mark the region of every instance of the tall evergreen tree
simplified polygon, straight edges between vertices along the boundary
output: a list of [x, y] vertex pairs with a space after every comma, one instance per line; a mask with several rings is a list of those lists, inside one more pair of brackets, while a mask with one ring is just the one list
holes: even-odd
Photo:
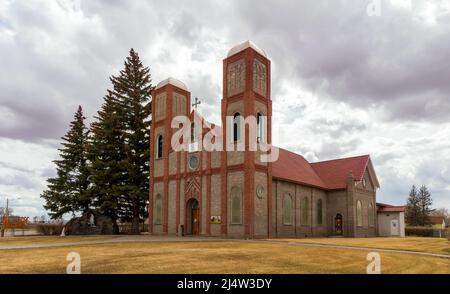
[[113, 85], [113, 90], [111, 94], [119, 106], [118, 111], [120, 118], [126, 158], [123, 163], [127, 173], [123, 183], [122, 190], [124, 197], [122, 213], [121, 218], [132, 221], [132, 234], [139, 234], [139, 224], [141, 220], [147, 216], [147, 206], [149, 191], [150, 121], [150, 97], [152, 88], [150, 70], [148, 67], [144, 67], [137, 53], [132, 48], [124, 63], [124, 69], [120, 71], [119, 76], [112, 76], [110, 79]]
[[96, 117], [96, 121], [91, 124], [91, 131], [89, 153], [90, 163], [91, 161], [90, 171], [91, 175], [89, 179], [91, 183], [90, 191], [93, 201], [93, 205], [101, 214], [109, 216], [113, 220], [114, 232], [118, 233], [117, 221], [123, 213], [121, 212], [122, 204], [124, 201], [123, 192], [122, 192], [126, 175], [126, 170], [124, 162], [126, 160], [124, 144], [124, 136], [121, 127], [121, 122], [118, 113], [118, 105], [109, 90], [101, 108]]
[[431, 208], [432, 202], [431, 194], [428, 189], [425, 185], [422, 185], [418, 192], [418, 196], [420, 211], [419, 225], [424, 226], [430, 224], [429, 216], [432, 210]]
[[413, 185], [409, 194], [408, 201], [407, 199], [406, 216], [406, 221], [409, 225], [414, 226], [415, 226], [419, 225], [420, 213], [419, 201], [418, 197], [418, 193], [417, 189], [415, 185]]
[[89, 183], [88, 180], [89, 173], [88, 169], [87, 150], [87, 143], [88, 131], [84, 123], [85, 119], [81, 106], [79, 106], [77, 111], [74, 116], [74, 120], [70, 124], [70, 128], [68, 132], [62, 139], [62, 148], [58, 149], [60, 153], [60, 159], [54, 161], [56, 168], [57, 174], [55, 178], [50, 178], [47, 180], [48, 184], [47, 190], [44, 191], [41, 196], [45, 201], [45, 209], [51, 212], [48, 214], [54, 219], [59, 218], [68, 213], [84, 212], [90, 208], [91, 200], [87, 192]]

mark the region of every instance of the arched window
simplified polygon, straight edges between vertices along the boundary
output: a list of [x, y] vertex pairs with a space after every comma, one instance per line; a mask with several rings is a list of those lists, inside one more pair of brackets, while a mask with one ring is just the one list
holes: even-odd
[[323, 223], [323, 209], [322, 205], [323, 207], [322, 199], [318, 199], [317, 202], [317, 223], [318, 225], [322, 225]]
[[163, 137], [162, 135], [158, 135], [157, 137], [156, 150], [156, 157], [157, 159], [162, 158], [163, 152]]
[[161, 194], [157, 194], [156, 198], [155, 199], [155, 205], [154, 214], [155, 218], [154, 220], [155, 224], [162, 224], [162, 198]]
[[196, 142], [196, 135], [195, 124], [193, 123], [191, 123], [191, 143]]
[[373, 204], [371, 203], [369, 203], [368, 210], [368, 219], [369, 225], [370, 227], [374, 227], [375, 223], [374, 222], [374, 217]]
[[264, 131], [265, 121], [263, 116], [259, 111], [257, 114], [257, 143], [264, 142], [265, 138], [264, 137]]
[[309, 222], [309, 200], [306, 196], [303, 200], [302, 210], [301, 221], [302, 225], [307, 225]]
[[286, 193], [285, 195], [284, 193], [283, 204], [283, 224], [286, 225], [292, 225], [292, 220], [293, 216], [292, 212], [293, 208], [292, 202], [292, 198], [290, 194]]
[[233, 142], [236, 142], [240, 140], [241, 122], [241, 116], [238, 112], [234, 114], [233, 119]]
[[242, 195], [241, 190], [239, 187], [235, 186], [231, 188], [231, 224], [241, 224], [242, 222]]
[[362, 227], [363, 223], [362, 210], [362, 204], [360, 200], [357, 201], [356, 210], [357, 226], [360, 227]]

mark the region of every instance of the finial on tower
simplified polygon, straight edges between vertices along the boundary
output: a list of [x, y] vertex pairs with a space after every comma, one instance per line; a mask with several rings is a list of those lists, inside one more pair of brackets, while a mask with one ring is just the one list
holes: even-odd
[[155, 89], [155, 90], [160, 88], [168, 84], [170, 84], [183, 90], [188, 91], [188, 89], [184, 83], [177, 79], [170, 77], [158, 83]]
[[229, 57], [250, 47], [263, 56], [267, 58], [266, 53], [251, 41], [249, 40], [248, 40], [244, 42], [231, 48], [226, 56]]

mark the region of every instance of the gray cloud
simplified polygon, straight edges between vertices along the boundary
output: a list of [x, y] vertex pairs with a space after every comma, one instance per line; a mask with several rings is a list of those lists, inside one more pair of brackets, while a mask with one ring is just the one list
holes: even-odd
[[17, 174], [10, 178], [5, 178], [3, 177], [0, 181], [0, 185], [16, 186], [26, 188], [24, 189], [29, 189], [35, 187], [35, 182], [32, 181], [26, 174], [22, 173], [18, 174]]
[[364, 123], [360, 121], [345, 119], [339, 119], [341, 120], [333, 119], [322, 119], [316, 118], [318, 119], [313, 119], [309, 121], [309, 123], [306, 127], [312, 131], [317, 133], [328, 134], [330, 138], [336, 141], [342, 139], [344, 135], [356, 133], [361, 132], [367, 128]]
[[[272, 62], [272, 94], [275, 116], [285, 127], [284, 146], [305, 155], [310, 160], [320, 160], [349, 155], [371, 153], [382, 183], [381, 200], [399, 202], [415, 179], [432, 184], [438, 203], [450, 205], [448, 181], [450, 159], [448, 141], [445, 130], [450, 130], [450, 70], [446, 62], [450, 59], [450, 14], [441, 14], [433, 24], [425, 23], [420, 14], [420, 2], [412, 11], [394, 5], [386, 0], [382, 1], [382, 16], [368, 18], [365, 6], [371, 1], [277, 1], [256, 5], [251, 1], [81, 1], [79, 7], [71, 0], [52, 1], [7, 1], [0, 4], [0, 160], [0, 172], [8, 175], [9, 182], [1, 182], [9, 194], [20, 193], [33, 200], [29, 206], [22, 206], [24, 213], [42, 213], [37, 195], [45, 186], [45, 178], [54, 174], [51, 162], [56, 156], [54, 150], [60, 137], [65, 133], [78, 104], [82, 104], [90, 121], [102, 102], [102, 98], [109, 85], [108, 76], [118, 73], [130, 47], [136, 48], [146, 65], [150, 66], [155, 84], [168, 76], [174, 76], [186, 83], [193, 96], [202, 98], [200, 110], [208, 120], [219, 122], [222, 87], [222, 60], [232, 45], [251, 39], [266, 51]], [[29, 162], [40, 162], [31, 168], [8, 161], [12, 144], [16, 153], [22, 152]], [[28, 155], [37, 149], [41, 150], [39, 160]], [[48, 162], [48, 167], [41, 164], [42, 157]]]
[[[361, 144], [362, 140], [358, 138], [356, 138], [346, 141], [340, 141], [338, 144], [334, 141], [328, 141], [323, 143], [321, 150], [317, 152], [317, 157], [323, 160], [326, 159], [332, 159], [340, 157], [343, 154], [349, 154], [353, 153], [357, 150], [359, 145]], [[363, 154], [358, 154], [361, 155]]]
[[[450, 32], [450, 13], [440, 17], [436, 25], [425, 25], [413, 17], [412, 13], [392, 5], [387, 1], [382, 1], [382, 15], [378, 17], [369, 17], [365, 12], [368, 1], [351, 2], [345, 1], [313, 1], [308, 1], [299, 5], [293, 2], [275, 6], [261, 5], [255, 6], [245, 1], [244, 9], [240, 10], [242, 17], [246, 16], [252, 35], [260, 36], [271, 56], [278, 61], [283, 73], [278, 79], [287, 79], [286, 74], [294, 76], [301, 85], [310, 90], [319, 92], [329, 99], [344, 101], [358, 108], [365, 108], [369, 105], [380, 107], [389, 114], [387, 118], [404, 119], [449, 120], [448, 111], [450, 104], [450, 69], [443, 60], [450, 60], [450, 39], [446, 37]], [[441, 106], [430, 111], [428, 104]], [[264, 34], [269, 34], [272, 38], [265, 38]]]

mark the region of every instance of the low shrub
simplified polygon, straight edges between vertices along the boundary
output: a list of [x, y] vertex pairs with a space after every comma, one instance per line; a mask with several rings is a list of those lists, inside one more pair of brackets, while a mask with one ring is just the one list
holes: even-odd
[[38, 232], [39, 233], [43, 235], [60, 235], [64, 226], [64, 224], [51, 224], [39, 223], [41, 224], [36, 224], [36, 229]]
[[431, 227], [406, 227], [405, 230], [405, 234], [408, 236], [414, 236], [429, 237], [433, 237], [433, 228]]
[[[131, 234], [132, 230], [132, 224], [130, 223], [121, 223], [119, 224], [118, 225], [119, 229], [119, 233], [122, 234]], [[146, 224], [140, 223], [139, 228], [140, 226], [140, 232], [148, 232], [148, 224]]]

